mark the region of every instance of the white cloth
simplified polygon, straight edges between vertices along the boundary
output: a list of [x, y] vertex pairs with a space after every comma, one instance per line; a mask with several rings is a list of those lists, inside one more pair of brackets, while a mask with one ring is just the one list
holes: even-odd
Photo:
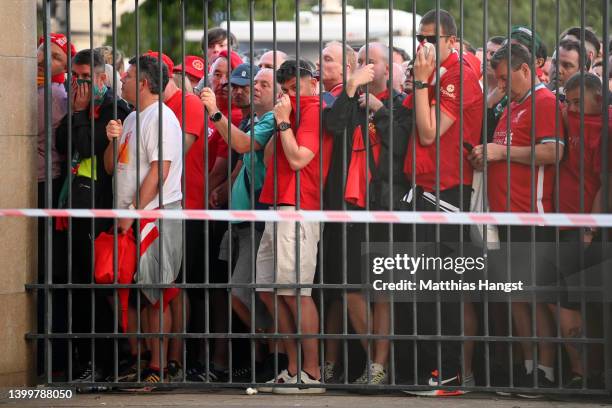
[[[152, 162], [159, 160], [158, 132], [159, 122], [159, 106], [157, 102], [140, 112], [139, 154], [141, 158], [137, 164], [137, 151], [136, 112], [132, 112], [125, 120], [118, 150], [117, 176], [115, 181], [117, 188], [118, 208], [127, 208], [135, 199], [137, 190], [136, 179], [137, 166], [140, 166], [140, 179], [137, 185], [141, 185], [148, 173]], [[182, 200], [181, 181], [182, 163], [181, 144], [182, 138], [180, 125], [175, 115], [164, 103], [162, 109], [162, 139], [163, 161], [171, 161], [169, 173], [163, 185], [163, 203], [168, 204]], [[157, 194], [154, 199], [146, 205], [145, 209], [159, 208], [159, 199]]]
[[[487, 236], [487, 248], [490, 250], [500, 249], [500, 244], [497, 226], [489, 224], [472, 224], [470, 227], [470, 236], [473, 243], [480, 247], [484, 247], [484, 229], [486, 226]], [[483, 172], [474, 170], [473, 175], [472, 187], [473, 191], [471, 196], [470, 211], [473, 212], [479, 212], [488, 211], [488, 204], [482, 202], [485, 200], [484, 193], [484, 182]]]

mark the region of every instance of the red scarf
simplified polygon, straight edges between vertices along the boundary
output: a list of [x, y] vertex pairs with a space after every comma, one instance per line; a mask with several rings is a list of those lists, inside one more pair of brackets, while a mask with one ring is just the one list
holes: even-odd
[[[362, 208], [366, 208], [366, 189], [372, 178], [372, 168], [368, 168], [366, 180], [366, 164], [368, 159], [362, 131], [362, 126], [360, 123], [355, 129], [353, 135], [352, 153], [347, 176], [345, 195], [345, 200], [351, 204]], [[373, 122], [368, 119], [368, 135], [371, 153], [373, 156], [375, 165], [378, 166], [381, 145], [380, 144], [380, 139]], [[381, 101], [389, 98], [389, 92], [386, 90], [374, 96]]]

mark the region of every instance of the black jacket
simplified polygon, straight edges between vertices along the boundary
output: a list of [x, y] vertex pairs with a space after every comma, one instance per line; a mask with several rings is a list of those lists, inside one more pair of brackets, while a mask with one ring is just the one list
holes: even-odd
[[[106, 135], [106, 126], [110, 120], [113, 120], [113, 90], [109, 88], [100, 107], [98, 118], [94, 120], [94, 128], [93, 153], [91, 143], [91, 118], [89, 110], [72, 113], [72, 154], [78, 153], [81, 160], [96, 157], [95, 203], [91, 202], [91, 195], [92, 179], [84, 177], [75, 177], [72, 183], [72, 208], [95, 208], [108, 208], [112, 208], [112, 176], [107, 174], [104, 168], [104, 153], [109, 142]], [[68, 113], [62, 120], [56, 132], [56, 145], [59, 152], [66, 155], [68, 151]], [[124, 100], [118, 99], [117, 104], [117, 118], [123, 121], [132, 110]], [[66, 159], [71, 162], [71, 157]]]
[[[412, 113], [402, 105], [405, 95], [393, 92], [393, 154], [390, 150], [390, 122], [389, 99], [383, 100], [383, 106], [372, 117], [377, 133], [381, 139], [381, 148], [377, 169], [370, 167], [373, 176], [370, 184], [370, 208], [374, 210], [389, 210], [395, 208], [401, 194], [405, 193], [407, 189], [407, 183], [403, 172], [404, 160], [412, 127]], [[365, 109], [360, 108], [357, 94], [350, 99], [344, 89], [330, 108], [325, 109], [323, 113], [323, 124], [325, 129], [334, 139], [334, 144], [331, 162], [324, 194], [324, 203], [325, 209], [334, 210], [342, 209], [342, 203], [344, 199], [344, 189], [343, 168], [348, 169], [352, 152], [353, 134], [356, 127], [362, 123], [362, 129], [367, 129], [367, 119]], [[392, 157], [392, 162], [394, 201], [393, 206], [389, 201], [390, 181], [389, 166]], [[346, 145], [343, 149], [343, 134], [346, 129]], [[346, 160], [343, 158], [346, 151]], [[347, 203], [348, 208], [352, 207]]]

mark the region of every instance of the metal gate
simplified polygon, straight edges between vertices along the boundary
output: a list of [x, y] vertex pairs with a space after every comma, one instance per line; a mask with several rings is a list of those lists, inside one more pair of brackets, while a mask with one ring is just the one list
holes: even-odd
[[[40, 382], [85, 390], [144, 387], [267, 387], [288, 392], [321, 389], [424, 392], [448, 396], [473, 391], [537, 394], [608, 395], [611, 383], [608, 216], [609, 172], [609, 2], [580, 2], [577, 15], [561, 15], [562, 6], [570, 13], [574, 6], [550, 0], [554, 16], [531, 0], [529, 14], [511, 2], [468, 2], [368, 1], [279, 2], [183, 0], [134, 0], [129, 24], [133, 24], [132, 57], [148, 51], [141, 45], [154, 43], [153, 60], [164, 52], [183, 62], [174, 75], [180, 82], [180, 125], [188, 118], [188, 40], [202, 35], [203, 79], [198, 89], [211, 86], [214, 65], [207, 51], [214, 17], [221, 21], [228, 67], [232, 68], [233, 34], [238, 33], [243, 59], [254, 65], [266, 47], [273, 51], [272, 68], [278, 80], [282, 51], [293, 56], [294, 91], [272, 79], [274, 106], [283, 92], [296, 94], [289, 136], [276, 128], [266, 165], [273, 202], [258, 203], [256, 187], [256, 150], [263, 148], [255, 135], [241, 151], [250, 158], [245, 189], [249, 209], [235, 207], [236, 196], [228, 185], [234, 171], [231, 146], [222, 176], [228, 203], [211, 202], [211, 138], [218, 120], [210, 110], [202, 115], [201, 207], [187, 207], [189, 132], [182, 125], [179, 150], [168, 144], [164, 98], [158, 94], [152, 119], [143, 117], [141, 86], [163, 85], [169, 64], [156, 64], [157, 81], [142, 66], [148, 59], [133, 58], [134, 78], [119, 76], [117, 6], [125, 7], [129, 1], [106, 1], [111, 11], [110, 37], [112, 70], [107, 69], [112, 117], [117, 119], [124, 105], [116, 91], [131, 80], [139, 84], [133, 101], [136, 146], [133, 207], [119, 204], [118, 184], [124, 135], [107, 143], [114, 183], [102, 186], [96, 176], [102, 156], [74, 159], [78, 149], [97, 151], [96, 128], [97, 92], [90, 92], [85, 110], [89, 124], [77, 136], [89, 135], [88, 141], [77, 140], [75, 130], [83, 112], [75, 109], [74, 88], [84, 86], [74, 65], [89, 65], [89, 90], [99, 71], [92, 52], [87, 63], [67, 57], [65, 71], [65, 149], [59, 177], [53, 172], [56, 137], [51, 17], [61, 16], [68, 56], [73, 37], [71, 15], [86, 8], [89, 18], [89, 49], [102, 44], [94, 38], [95, 2], [41, 0], [43, 69], [39, 97], [44, 99], [44, 180], [39, 180], [39, 207], [46, 209], [39, 222], [39, 281], [27, 285], [40, 302], [38, 331], [27, 336], [38, 344]], [[236, 85], [227, 69], [227, 107], [220, 120], [232, 124], [234, 87], [250, 91], [241, 115], [257, 133], [257, 109], [254, 68], [247, 70], [247, 85]], [[290, 167], [290, 183], [282, 178], [296, 155], [309, 122], [300, 120], [306, 103], [318, 105], [313, 140], [316, 165]], [[161, 270], [145, 279], [143, 236], [150, 221], [159, 232], [156, 263], [181, 262], [168, 279]], [[180, 159], [180, 200], [174, 207], [164, 200], [164, 191], [172, 191], [163, 169], [168, 148]], [[123, 241], [122, 221], [134, 218], [135, 275], [122, 282]], [[112, 233], [110, 282], [96, 280], [98, 245], [94, 240], [103, 231]], [[142, 155], [157, 165], [153, 195], [158, 203], [142, 203]], [[157, 120], [156, 158], [143, 145], [142, 121]], [[367, 63], [376, 64], [387, 67], [343, 98]], [[264, 265], [259, 239], [265, 240], [271, 239], [271, 282], [259, 281]], [[338, 95], [325, 85], [325, 64], [340, 65]], [[89, 166], [88, 194], [74, 198], [80, 168]], [[323, 53], [332, 39], [341, 50], [341, 60], [328, 62]], [[564, 78], [570, 52], [579, 56], [576, 78]], [[328, 117], [337, 103], [351, 103], [357, 113]], [[242, 139], [237, 123], [226, 131], [223, 144]], [[563, 201], [569, 188], [580, 196], [572, 212]], [[542, 68], [556, 73], [543, 91], [539, 85]], [[589, 33], [598, 31], [602, 50], [590, 51]], [[410, 273], [406, 259], [435, 265]], [[405, 58], [395, 45], [397, 39], [411, 57], [394, 69], [393, 60]], [[356, 179], [360, 196], [349, 200], [346, 186]], [[467, 258], [483, 263], [477, 274], [465, 270]], [[543, 115], [536, 92], [552, 94]], [[245, 280], [234, 281], [234, 273], [245, 256]], [[378, 75], [383, 75], [386, 93], [372, 91]], [[221, 238], [226, 230], [225, 261], [218, 261]], [[280, 7], [293, 13], [292, 21], [278, 21]], [[599, 72], [601, 91], [593, 90], [591, 72]], [[548, 61], [542, 38], [547, 39], [556, 57]], [[357, 92], [375, 101], [358, 108]], [[303, 86], [311, 86], [317, 101], [300, 93]], [[464, 36], [467, 26], [478, 40], [469, 45]], [[495, 89], [501, 94], [499, 104], [487, 105]], [[512, 83], [529, 84], [517, 98]], [[562, 36], [567, 20], [577, 28]], [[280, 270], [293, 270], [294, 277], [281, 278]], [[394, 91], [394, 78], [401, 75], [401, 87]], [[160, 378], [146, 382], [152, 368]], [[598, 112], [589, 112], [595, 94]], [[282, 193], [301, 190], [290, 200]], [[196, 6], [202, 18], [187, 13]], [[479, 158], [484, 165], [474, 181]], [[112, 197], [100, 197], [100, 190], [112, 192]], [[341, 199], [327, 199], [334, 190]], [[489, 212], [489, 204], [503, 207]]]

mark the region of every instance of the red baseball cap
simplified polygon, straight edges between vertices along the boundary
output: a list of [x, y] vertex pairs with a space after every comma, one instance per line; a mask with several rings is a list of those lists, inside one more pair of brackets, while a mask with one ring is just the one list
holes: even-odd
[[[204, 62], [203, 58], [196, 56], [190, 55], [185, 57], [185, 72], [190, 75], [198, 79], [202, 79], [204, 75]], [[175, 66], [173, 71], [177, 73], [182, 72], [183, 64], [178, 64], [180, 65]]]
[[[229, 59], [230, 59], [230, 66], [231, 70], [235, 69], [238, 65], [242, 64], [243, 62], [242, 58], [235, 52], [231, 51]], [[222, 57], [227, 58], [228, 54], [226, 48], [219, 53], [218, 58]]]
[[[50, 43], [54, 43], [60, 47], [68, 57], [68, 48], [67, 50], [68, 42], [66, 36], [62, 34], [58, 33], [50, 33]], [[72, 58], [76, 54], [76, 50], [73, 44], [71, 42], [70, 47], [70, 55]], [[38, 46], [44, 43], [45, 39], [44, 35], [39, 37]]]
[[[171, 58], [165, 54], [161, 53], [163, 63], [167, 66], [168, 72], [168, 77], [171, 78], [173, 77], [174, 64]], [[150, 56], [156, 58], [158, 58], [159, 54], [159, 52], [150, 50], [142, 55], [146, 56]]]

